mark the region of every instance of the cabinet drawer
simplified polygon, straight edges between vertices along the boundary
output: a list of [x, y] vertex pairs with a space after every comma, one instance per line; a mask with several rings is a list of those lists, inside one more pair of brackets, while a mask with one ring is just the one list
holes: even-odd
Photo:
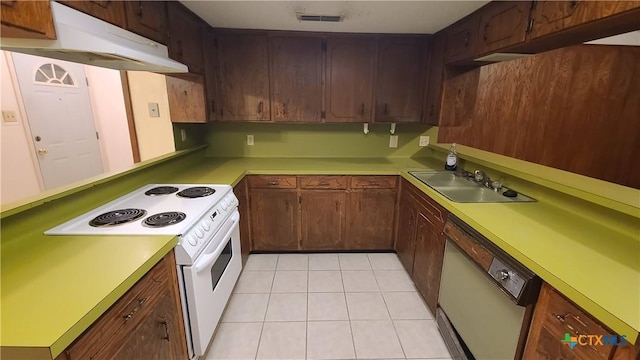
[[491, 254], [476, 241], [463, 231], [453, 224], [449, 222], [447, 222], [444, 227], [444, 232], [448, 238], [455, 242], [459, 247], [485, 270], [488, 270], [491, 264], [493, 257]]
[[370, 188], [383, 189], [387, 189], [396, 188], [396, 184], [397, 176], [352, 176], [351, 179], [351, 185], [350, 183], [352, 189], [366, 189]]
[[[598, 335], [609, 336], [612, 334], [604, 328], [589, 315], [557, 293], [551, 289], [549, 296], [548, 307], [545, 316], [545, 327], [558, 338], [563, 338], [566, 333], [578, 337], [581, 335]], [[601, 345], [584, 345], [580, 344], [573, 349], [584, 354], [581, 358], [590, 359], [609, 359], [614, 347]], [[589, 343], [589, 337], [582, 340], [585, 343]]]
[[259, 176], [251, 176], [249, 183], [251, 188], [271, 188], [290, 189], [294, 189], [297, 187], [296, 180], [296, 176], [265, 176], [261, 175]]
[[301, 189], [346, 189], [347, 185], [347, 176], [302, 176], [299, 177]]
[[77, 341], [68, 347], [64, 352], [69, 360], [82, 359], [97, 359], [106, 358], [112, 347], [118, 347], [126, 340], [129, 335], [147, 316], [161, 299], [164, 290], [170, 287], [169, 280], [170, 276], [165, 258], [154, 267], [97, 320]]

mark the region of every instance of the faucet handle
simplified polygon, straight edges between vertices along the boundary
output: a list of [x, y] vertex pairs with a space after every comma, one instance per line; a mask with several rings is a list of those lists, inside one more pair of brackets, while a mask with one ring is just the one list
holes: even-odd
[[474, 174], [474, 178], [476, 182], [480, 183], [484, 183], [487, 178], [486, 173], [480, 170], [475, 170]]

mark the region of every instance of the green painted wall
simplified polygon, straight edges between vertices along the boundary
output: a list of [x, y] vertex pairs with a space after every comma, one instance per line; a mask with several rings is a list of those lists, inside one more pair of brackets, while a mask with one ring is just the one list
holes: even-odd
[[[389, 148], [390, 124], [369, 124], [369, 134], [364, 134], [362, 124], [310, 124], [210, 123], [205, 141], [208, 143], [207, 156], [224, 157], [372, 157], [376, 158], [393, 157], [428, 157], [432, 151], [425, 147], [418, 147], [419, 135], [429, 135], [432, 143], [437, 138], [437, 128], [418, 124], [397, 124], [395, 135], [399, 137], [398, 148]], [[254, 135], [254, 146], [246, 146], [246, 138], [249, 134]]]
[[[173, 131], [175, 147], [176, 151], [184, 150], [192, 148], [206, 143], [205, 136], [207, 132], [207, 124], [176, 123], [173, 123]], [[186, 140], [182, 141], [181, 131], [184, 130], [186, 134]]]

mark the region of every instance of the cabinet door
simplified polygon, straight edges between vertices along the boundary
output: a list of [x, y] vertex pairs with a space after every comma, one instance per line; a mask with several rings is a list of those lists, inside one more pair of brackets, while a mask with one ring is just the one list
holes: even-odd
[[528, 22], [529, 10], [531, 6], [531, 2], [524, 1], [512, 2], [492, 2], [485, 6], [480, 13], [480, 25], [475, 53], [481, 55], [524, 42], [526, 34]]
[[204, 81], [201, 75], [193, 74], [186, 74], [182, 75], [176, 75], [166, 76], [167, 91], [171, 121], [175, 123], [205, 123], [207, 119], [205, 104]]
[[422, 107], [424, 99], [425, 71], [426, 66], [425, 55], [426, 39], [421, 37], [384, 37], [379, 40], [376, 89], [375, 122], [406, 123], [417, 123], [421, 121]]
[[347, 248], [351, 250], [393, 250], [393, 237], [396, 196], [396, 190], [371, 189], [371, 190], [352, 191], [349, 195], [349, 204], [347, 213], [348, 223], [346, 234], [347, 244]]
[[374, 38], [327, 38], [326, 93], [326, 122], [370, 122], [372, 117], [373, 88], [374, 84], [376, 44]]
[[222, 104], [220, 120], [239, 121], [270, 121], [269, 77], [268, 62], [268, 40], [266, 35], [254, 34], [219, 34], [217, 38], [220, 74], [220, 88]]
[[167, 10], [165, 1], [124, 1], [125, 6], [127, 25], [128, 29], [140, 35], [163, 44], [167, 44]]
[[243, 264], [246, 263], [249, 254], [251, 250], [251, 245], [250, 222], [249, 218], [250, 214], [249, 208], [247, 186], [247, 181], [244, 179], [234, 187], [233, 191], [238, 200], [238, 210], [240, 214], [239, 226], [240, 230], [240, 234], [241, 252]]
[[126, 19], [124, 3], [123, 1], [82, 1], [67, 0], [63, 1], [58, 0], [58, 2], [102, 20], [110, 23], [122, 28], [126, 28]]
[[203, 22], [180, 3], [171, 1], [167, 3], [168, 18], [169, 26], [169, 42], [168, 47], [170, 57], [175, 60], [183, 63], [188, 66], [190, 73], [202, 74], [204, 61], [203, 50], [202, 46], [205, 27]]
[[400, 198], [397, 231], [397, 235], [395, 245], [395, 249], [401, 261], [409, 274], [412, 274], [414, 265], [416, 226], [417, 207], [413, 198], [405, 192], [403, 192]]
[[418, 289], [421, 293], [432, 313], [435, 313], [438, 300], [438, 296], [440, 281], [440, 277], [443, 263], [445, 242], [435, 224], [423, 213], [419, 212], [417, 219], [417, 225], [415, 247], [415, 257], [413, 267], [413, 279]]
[[445, 59], [445, 63], [448, 64], [464, 60], [468, 60], [473, 58], [475, 53], [475, 45], [478, 29], [478, 16], [472, 15], [451, 26], [445, 30], [446, 38]]
[[252, 189], [250, 197], [251, 221], [251, 231], [254, 250], [271, 250], [275, 251], [288, 250], [298, 250], [298, 227], [299, 221], [298, 206], [298, 197], [296, 191], [265, 189]]
[[528, 38], [533, 39], [566, 29], [595, 20], [601, 19], [633, 9], [640, 7], [640, 1], [536, 1], [531, 13], [531, 17], [533, 21], [531, 30]]
[[345, 248], [344, 230], [346, 214], [345, 215], [346, 196], [346, 192], [337, 190], [330, 191], [316, 190], [303, 191], [300, 193], [301, 223], [301, 243], [300, 248], [303, 250], [336, 250]]
[[168, 359], [185, 359], [188, 357], [184, 343], [185, 339], [181, 337], [180, 327], [182, 327], [181, 319], [178, 315], [181, 310], [172, 295], [169, 289], [165, 289], [159, 302], [151, 313], [145, 317], [144, 321], [127, 337], [125, 342], [121, 344], [120, 350], [109, 359], [116, 360], [145, 359], [161, 360]]
[[571, 349], [561, 341], [567, 333], [571, 336], [577, 336], [583, 334], [609, 336], [613, 334], [602, 326], [588, 314], [584, 312], [555, 291], [549, 284], [543, 283], [535, 309], [524, 353], [523, 359], [558, 359], [575, 360], [579, 359], [600, 360], [610, 359], [615, 347], [601, 345], [579, 345]]
[[219, 73], [217, 40], [216, 35], [213, 29], [207, 29], [203, 41], [204, 69], [207, 118], [208, 121], [216, 121], [220, 119], [221, 109], [220, 90]]
[[439, 125], [440, 112], [442, 96], [444, 65], [445, 37], [441, 35], [436, 35], [431, 43], [430, 56], [426, 94], [426, 99], [424, 112], [425, 116], [424, 123], [434, 125]]
[[7, 1], [3, 0], [1, 3], [1, 9], [0, 13], [1, 25], [0, 31], [3, 37], [12, 38], [56, 39], [56, 34], [50, 5], [50, 1], [17, 1], [19, 0]]
[[287, 36], [275, 36], [270, 38], [271, 84], [272, 106], [272, 120], [279, 122], [320, 122], [322, 106], [322, 79], [323, 67], [322, 46], [323, 40], [319, 37]]

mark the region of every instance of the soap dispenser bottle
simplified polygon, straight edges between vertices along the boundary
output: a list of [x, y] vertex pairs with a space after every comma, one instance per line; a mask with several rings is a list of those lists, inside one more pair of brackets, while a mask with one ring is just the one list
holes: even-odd
[[445, 170], [455, 171], [457, 169], [458, 159], [456, 148], [456, 145], [457, 144], [453, 143], [450, 148], [446, 159]]

